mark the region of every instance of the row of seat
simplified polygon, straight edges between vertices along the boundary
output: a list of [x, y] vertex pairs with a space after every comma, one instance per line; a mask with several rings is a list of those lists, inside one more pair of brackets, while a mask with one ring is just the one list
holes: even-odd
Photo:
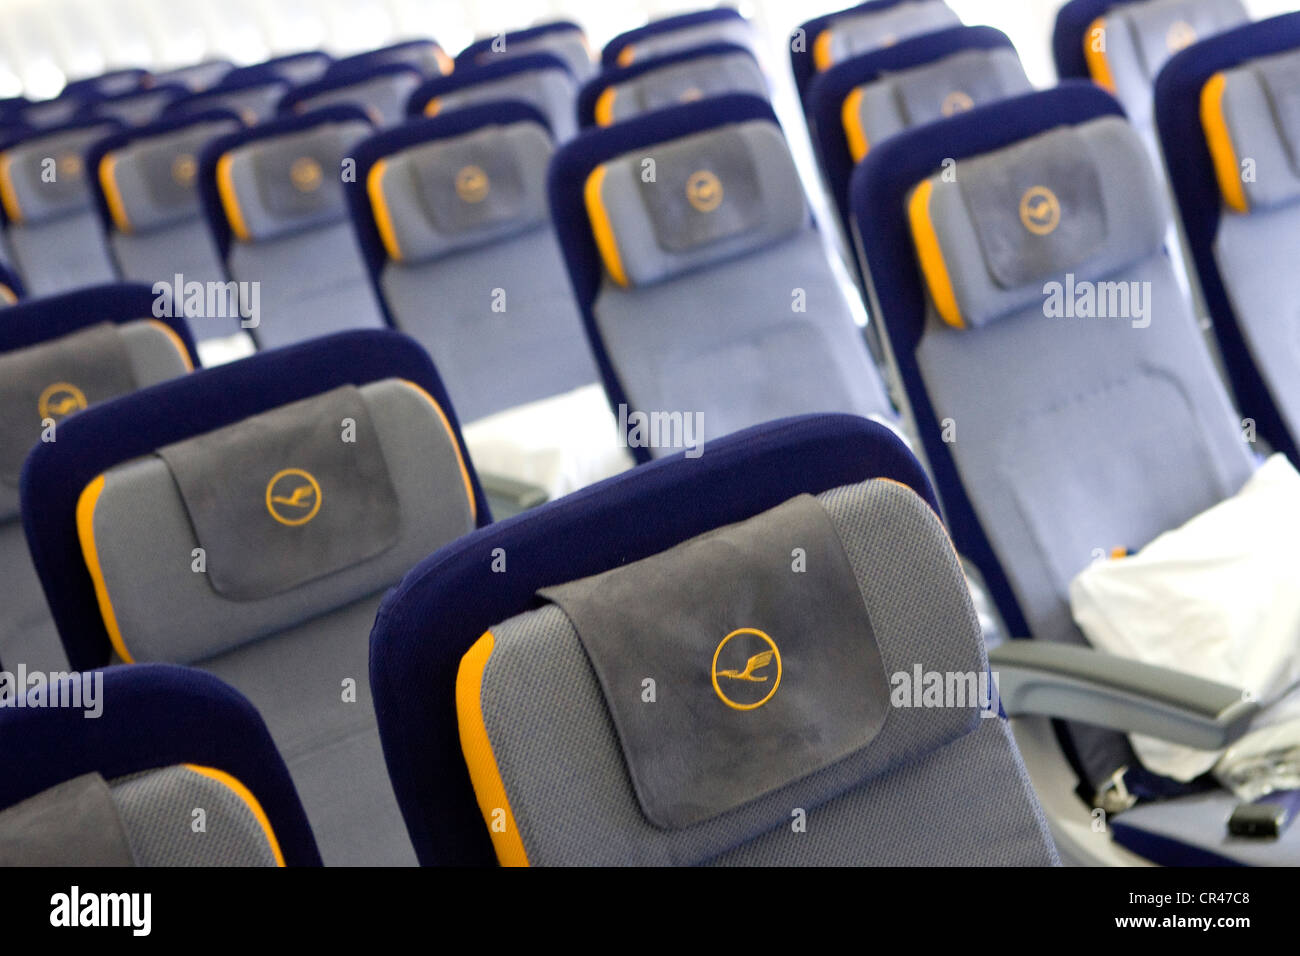
[[[1169, 217], [1146, 143], [1109, 94], [1068, 82], [873, 140], [849, 177], [845, 207], [859, 244], [861, 268], [939, 498], [894, 436], [860, 420], [783, 422], [727, 439], [722, 434], [800, 410], [891, 415], [863, 342], [836, 293], [771, 106], [746, 94], [713, 97], [585, 133], [550, 162], [548, 207], [611, 404], [706, 413], [711, 451], [701, 464], [680, 453], [506, 523], [457, 538], [488, 515], [446, 393], [415, 347], [380, 331], [302, 345], [188, 376], [77, 414], [28, 459], [22, 503], [31, 550], [73, 667], [100, 666], [110, 658], [198, 663], [252, 697], [287, 761], [326, 861], [356, 859], [358, 840], [401, 856], [406, 843], [377, 841], [390, 778], [418, 859], [433, 862], [761, 862], [943, 859], [957, 835], [908, 831], [901, 809], [945, 796], [926, 773], [950, 775], [947, 795], [984, 808], [989, 767], [998, 767], [998, 824], [972, 860], [1050, 863], [1056, 854], [1005, 727], [970, 707], [883, 727], [856, 700], [826, 702], [820, 736], [841, 746], [762, 759], [723, 788], [700, 741], [718, 734], [752, 757], [766, 738], [725, 711], [765, 710], [766, 699], [735, 703], [717, 661], [736, 634], [736, 673], [768, 650], [762, 635], [799, 633], [782, 608], [851, 610], [838, 588], [856, 583], [870, 620], [828, 622], [827, 632], [859, 635], [847, 654], [870, 682], [922, 659], [976, 675], [986, 668], [961, 572], [928, 514], [940, 502], [957, 549], [981, 571], [1012, 634], [1043, 639], [995, 649], [1006, 711], [1068, 718], [1067, 752], [1092, 791], [1118, 780], [1145, 804], [1123, 810], [1111, 831], [1127, 848], [1159, 862], [1280, 862], [1294, 853], [1294, 838], [1267, 845], [1228, 839], [1221, 825], [1233, 797], [1202, 780], [1178, 781], [1143, 772], [1121, 731], [1222, 746], [1257, 717], [1238, 689], [1086, 652], [1068, 609], [1068, 583], [1098, 549], [1136, 548], [1240, 489], [1256, 464], [1163, 248]], [[1176, 143], [1195, 157], [1169, 168], [1179, 199], [1211, 197], [1218, 213], [1190, 235], [1223, 283], [1222, 302], [1250, 312], [1256, 335], [1286, 335], [1250, 295], [1260, 267], [1287, 261], [1291, 126], [1287, 82], [1300, 40], [1294, 15], [1235, 30], [1172, 59], [1157, 85], [1156, 116], [1170, 156]], [[442, 419], [446, 446], [409, 475], [439, 489], [385, 535], [384, 495], [349, 495], [336, 519], [365, 530], [342, 548], [296, 544], [242, 573], [226, 529], [248, 523], [248, 498], [270, 533], [324, 500], [322, 485], [268, 459], [337, 445], [337, 422], [351, 420], [382, 447], [389, 480], [365, 479], [404, 504], [401, 468], [388, 454]], [[730, 553], [788, 555], [821, 518], [843, 545], [839, 576], [766, 580], [763, 569], [708, 560], [713, 533], [728, 527]], [[1049, 283], [1124, 285], [1135, 311], [1107, 317], [1045, 315]], [[344, 635], [377, 614], [369, 663], [388, 775], [375, 776], [376, 740], [364, 709], [342, 711], [357, 662]], [[656, 686], [693, 688], [724, 708], [700, 723], [691, 700], [649, 712], [614, 689], [662, 672]], [[714, 655], [713, 672], [671, 670], [682, 654], [638, 614], [679, 607], [694, 651]], [[814, 675], [826, 653], [794, 642], [786, 696], [827, 692]], [[200, 479], [216, 455], [258, 478], [233, 505]], [[318, 679], [286, 689], [278, 661], [318, 640]], [[825, 808], [828, 827], [817, 840], [791, 841], [790, 806]], [[372, 248], [401, 251], [430, 238], [376, 216]], [[370, 769], [352, 802], [324, 783], [341, 758]], [[440, 544], [380, 606], [372, 586]], [[396, 407], [416, 393], [400, 383], [413, 380], [433, 400], [407, 421]], [[196, 547], [223, 567], [207, 583], [191, 569]], [[934, 617], [919, 616], [917, 567], [939, 576], [925, 585]], [[166, 609], [134, 574], [170, 585]], [[334, 456], [343, 489], [362, 459]], [[655, 740], [693, 757], [666, 768]], [[872, 816], [887, 833], [864, 827], [861, 806], [899, 808]], [[404, 439], [386, 444], [380, 419], [390, 414]], [[383, 186], [394, 167], [374, 164], [363, 180]], [[358, 838], [361, 808], [374, 808], [374, 831]], [[539, 673], [565, 692], [537, 694]], [[908, 543], [887, 556], [871, 540]], [[427, 536], [403, 552], [403, 531]]]

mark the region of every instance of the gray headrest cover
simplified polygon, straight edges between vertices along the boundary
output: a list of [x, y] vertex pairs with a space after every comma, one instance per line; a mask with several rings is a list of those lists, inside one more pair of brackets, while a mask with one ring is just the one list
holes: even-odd
[[2, 157], [6, 197], [6, 210], [12, 220], [25, 223], [36, 223], [51, 220], [88, 209], [90, 200], [83, 155], [89, 145], [111, 132], [111, 127], [104, 125], [69, 130], [25, 141], [5, 151]]
[[[891, 46], [904, 39], [952, 26], [961, 26], [960, 18], [941, 0], [909, 0], [903, 3], [874, 12], [852, 13], [835, 17], [824, 32], [828, 39], [820, 41], [828, 46], [827, 53], [818, 55], [821, 69], [853, 56]], [[829, 63], [824, 58], [829, 53]]]
[[769, 93], [766, 77], [752, 55], [739, 50], [732, 53], [698, 58], [648, 71], [615, 86], [613, 116], [615, 120], [676, 104], [728, 93], [746, 93], [766, 97]]
[[90, 773], [60, 783], [0, 812], [0, 867], [40, 866], [127, 867], [135, 864], [126, 830], [108, 785], [99, 773]]
[[1252, 159], [1255, 164], [1255, 176], [1242, 178], [1242, 188], [1250, 208], [1268, 208], [1287, 204], [1300, 198], [1300, 50], [1258, 59], [1224, 73], [1222, 113], [1237, 162]]
[[261, 414], [236, 424], [158, 450], [175, 479], [200, 545], [206, 550], [208, 577], [215, 592], [234, 600], [255, 600], [274, 595], [366, 560], [386, 550], [396, 540], [400, 515], [395, 492], [367, 406], [355, 387], [347, 386]]
[[90, 405], [136, 390], [137, 384], [128, 352], [114, 323], [101, 323], [45, 343], [0, 354], [0, 481], [16, 488], [23, 463], [30, 449], [41, 440], [45, 419], [56, 422]]
[[[652, 557], [598, 575], [539, 592], [568, 615], [597, 673], [645, 818], [664, 829], [684, 828], [718, 815], [812, 773], [869, 743], [881, 729], [888, 711], [888, 686], [869, 617], [847, 556], [821, 504], [805, 494], [745, 522], [713, 531]], [[662, 690], [653, 706], [647, 706], [638, 691], [648, 675]], [[807, 555], [806, 573], [792, 573], [791, 554], [801, 547]]]
[[111, 154], [114, 181], [132, 232], [142, 233], [193, 217], [200, 211], [196, 185], [197, 157], [207, 142], [216, 137], [235, 131], [240, 126], [233, 120], [202, 123], [163, 135], [135, 141]]

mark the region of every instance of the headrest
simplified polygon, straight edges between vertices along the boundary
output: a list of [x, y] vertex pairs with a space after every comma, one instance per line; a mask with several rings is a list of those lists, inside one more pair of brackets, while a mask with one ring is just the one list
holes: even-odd
[[[1201, 97], [1202, 124], [1224, 201], [1229, 208], [1242, 213], [1289, 204], [1300, 197], [1300, 50], [1256, 59], [1243, 65], [1214, 74], [1203, 87]], [[1247, 159], [1253, 161], [1254, 175], [1247, 176], [1241, 164]]]
[[192, 93], [205, 91], [219, 84], [234, 67], [229, 61], [214, 59], [191, 65], [163, 71], [153, 75], [154, 82], [158, 84], [177, 83], [185, 87]]
[[241, 129], [241, 123], [235, 114], [224, 110], [197, 115], [193, 120], [165, 121], [110, 139], [121, 143], [105, 150], [100, 147], [90, 150], [89, 161], [96, 164], [98, 186], [114, 228], [126, 234], [146, 233], [193, 217], [200, 212], [197, 188], [198, 157], [209, 140]]
[[373, 131], [360, 109], [335, 106], [294, 118], [265, 123], [253, 130], [211, 142], [204, 153], [203, 166], [215, 157], [212, 168], [223, 214], [235, 238], [244, 241], [263, 241], [338, 221], [347, 215], [341, 177], [342, 163], [358, 140]]
[[540, 122], [522, 121], [482, 126], [467, 133], [415, 145], [377, 160], [368, 172], [366, 186], [373, 216], [389, 258], [408, 264], [420, 263], [511, 236], [543, 223], [547, 217], [546, 172], [554, 147], [549, 131]]
[[[357, 386], [343, 386], [156, 449], [156, 454], [117, 465], [87, 485], [77, 507], [78, 533], [110, 638], [122, 660], [193, 663], [323, 614], [390, 586], [423, 554], [473, 529], [476, 521], [474, 492], [457, 437], [444, 411], [426, 391], [410, 382], [388, 379]], [[170, 553], [203, 556], [199, 569], [161, 557]], [[177, 630], [178, 615], [184, 615], [186, 628]]]
[[189, 94], [189, 89], [179, 84], [166, 84], [105, 98], [87, 105], [84, 112], [91, 116], [113, 118], [133, 127], [154, 121], [173, 102]]
[[332, 57], [324, 51], [316, 50], [274, 57], [260, 63], [239, 68], [228, 75], [227, 80], [232, 82], [243, 83], [254, 79], [264, 81], [269, 78], [282, 79], [295, 86], [311, 82], [321, 78], [333, 61]]
[[[331, 335], [198, 372], [90, 408], [60, 424], [59, 442], [44, 444], [27, 460], [22, 485], [25, 524], [34, 562], [71, 664], [81, 670], [107, 661], [112, 638], [97, 595], [106, 595], [128, 652], [180, 660], [254, 637], [385, 589], [407, 568], [444, 539], [435, 534], [441, 521], [492, 520], [464, 451], [454, 413], [428, 356], [412, 339], [390, 331], [359, 331]], [[348, 385], [359, 391], [366, 413], [330, 418], [329, 445], [378, 447], [399, 505], [399, 539], [374, 558], [260, 600], [238, 601], [220, 596], [208, 574], [193, 570], [194, 548], [203, 547], [207, 569], [226, 564], [241, 528], [218, 529], [216, 540], [196, 540], [211, 523], [207, 517], [192, 521], [205, 507], [220, 508], [221, 487], [208, 506], [187, 490], [188, 501], [159, 450], [235, 426], [248, 426], [220, 436], [241, 454], [260, 455], [254, 499], [236, 502], [286, 534], [307, 530], [346, 503], [331, 495], [332, 480], [298, 461], [311, 447], [257, 439], [294, 426], [263, 415], [334, 391]], [[319, 505], [310, 521], [282, 526], [270, 508], [292, 520], [303, 511], [310, 493]], [[219, 468], [232, 490], [246, 478], [232, 462]], [[186, 602], [165, 608], [158, 593], [164, 586]], [[293, 484], [294, 472], [272, 481], [281, 471], [306, 470], [316, 480]], [[183, 641], [164, 622], [185, 619]], [[301, 557], [332, 564], [338, 551]], [[143, 506], [149, 522], [130, 531], [122, 522], [138, 521]], [[83, 550], [83, 527], [94, 533], [94, 548]], [[173, 547], [182, 547], [186, 560], [168, 561]], [[151, 540], [143, 565], [136, 545]], [[87, 552], [99, 555], [99, 569], [87, 565]], [[286, 582], [271, 578], [265, 586], [275, 589]], [[313, 405], [297, 421], [309, 424]], [[150, 591], [149, 579], [169, 582]], [[367, 438], [365, 415], [374, 427]]]
[[238, 71], [234, 72], [214, 88], [176, 100], [166, 109], [166, 115], [191, 115], [216, 109], [228, 110], [237, 114], [246, 125], [255, 125], [274, 116], [279, 103], [291, 88], [291, 84], [281, 76], [251, 76], [244, 79], [232, 79]]
[[124, 68], [103, 73], [99, 75], [66, 83], [59, 96], [77, 96], [110, 97], [125, 94], [141, 89], [149, 82], [150, 75], [147, 70], [140, 68]]
[[[746, 520], [705, 532], [659, 553], [586, 578], [538, 590], [544, 606], [498, 623], [464, 656], [456, 683], [460, 734], [471, 778], [481, 799], [500, 862], [509, 864], [700, 863], [789, 821], [790, 807], [812, 808], [956, 740], [978, 726], [980, 703], [924, 711], [891, 707], [892, 674], [911, 671], [922, 647], [928, 670], [979, 675], [988, 668], [964, 577], [941, 521], [916, 492], [893, 481], [876, 479], [789, 499]], [[563, 703], [528, 680], [541, 669], [566, 687]], [[791, 553], [807, 556], [806, 572], [790, 574]], [[490, 827], [497, 806], [507, 814], [506, 827]], [[653, 680], [654, 706], [645, 705], [646, 676]], [[526, 732], [541, 720], [555, 732], [541, 735]]]
[[23, 124], [36, 129], [49, 130], [71, 123], [88, 102], [92, 102], [95, 98], [88, 93], [84, 96], [63, 95], [56, 99], [33, 102], [21, 111], [20, 119]]
[[957, 178], [939, 172], [922, 182], [912, 193], [908, 207], [912, 235], [931, 297], [941, 318], [956, 328], [980, 327], [1043, 298], [1043, 280], [1072, 272], [1078, 281], [1095, 279], [1144, 260], [1161, 249], [1168, 221], [1162, 190], [1140, 139], [1130, 124], [1116, 117], [1105, 117], [1075, 126], [1059, 127], [1005, 149], [962, 161]]
[[[597, 126], [608, 126], [635, 115], [665, 107], [728, 93], [744, 93], [764, 97], [770, 95], [767, 80], [752, 51], [739, 45], [720, 43], [642, 60], [629, 67], [608, 71], [594, 82], [601, 87], [590, 108], [590, 118]], [[583, 101], [590, 95], [584, 90]]]
[[[390, 774], [420, 861], [425, 865], [473, 865], [493, 862], [494, 855], [465, 773], [465, 761], [455, 733], [455, 678], [463, 655], [489, 628], [537, 607], [537, 590], [651, 556], [711, 530], [746, 520], [800, 494], [817, 495], [829, 489], [883, 476], [902, 482], [933, 503], [924, 472], [902, 443], [885, 427], [855, 416], [828, 414], [773, 422], [718, 439], [703, 457], [693, 461], [678, 455], [658, 460], [542, 506], [528, 520], [503, 522], [481, 530], [426, 559], [384, 600], [372, 639], [371, 673], [381, 736], [390, 759]], [[500, 547], [510, 563], [506, 574], [494, 573], [481, 557]]]
[[657, 19], [642, 27], [618, 35], [607, 44], [602, 53], [602, 63], [605, 68], [626, 67], [641, 60], [711, 43], [727, 42], [753, 49], [755, 42], [754, 32], [750, 23], [735, 9], [723, 7]]
[[469, 45], [457, 57], [457, 64], [460, 69], [484, 65], [495, 60], [521, 56], [541, 52], [560, 57], [581, 82], [597, 70], [584, 30], [574, 22], [559, 21], [481, 39]]
[[546, 117], [558, 142], [568, 139], [576, 130], [575, 103], [577, 86], [576, 78], [560, 58], [546, 53], [535, 53], [491, 62], [483, 66], [462, 69], [448, 76], [427, 81], [415, 90], [408, 103], [408, 114], [430, 116], [441, 115], [456, 109], [489, 101], [517, 100], [535, 107]]
[[[799, 176], [779, 126], [769, 121], [751, 120], [710, 129], [614, 158], [593, 168], [587, 177], [584, 192], [588, 218], [609, 277], [622, 286], [647, 285], [699, 267], [754, 251], [797, 232], [808, 224], [809, 216]], [[644, 172], [653, 161], [654, 178], [648, 181]]]
[[856, 87], [843, 100], [841, 111], [843, 129], [853, 162], [858, 162], [867, 154], [871, 145], [906, 129], [963, 112], [976, 106], [1012, 95], [1030, 91], [1032, 87], [1013, 48], [1002, 47], [989, 49], [966, 49], [932, 63], [886, 74], [878, 80]]
[[[319, 866], [321, 862], [314, 838], [288, 771], [261, 717], [245, 697], [217, 678], [195, 669], [149, 664], [115, 667], [71, 676], [56, 683], [61, 699], [81, 700], [82, 706], [0, 707], [0, 809], [13, 808], [67, 782], [92, 774], [110, 782], [191, 767], [190, 783], [223, 783], [219, 789], [205, 789], [202, 802], [181, 803], [181, 816], [188, 821], [194, 805], [209, 809], [207, 839], [179, 841], [194, 846], [181, 848], [171, 841], [171, 854], [195, 854], [185, 862], [214, 864], [229, 847], [222, 838], [231, 833], [216, 826], [215, 803], [237, 796], [238, 805], [259, 810], [254, 815], [273, 836], [285, 866]], [[153, 794], [116, 792], [112, 796], [128, 833], [137, 865], [176, 865], [176, 855], [160, 859], [137, 851], [166, 846], [157, 826], [158, 800], [190, 797], [183, 789], [166, 795], [153, 788]], [[29, 827], [18, 835], [29, 846], [41, 840], [41, 832]], [[61, 825], [57, 813], [40, 817], [53, 827]], [[71, 865], [85, 865], [85, 859], [73, 859]], [[98, 709], [95, 720], [85, 717]]]
[[37, 224], [54, 220], [88, 209], [91, 201], [84, 166], [83, 154], [93, 142], [121, 128], [116, 121], [106, 120], [72, 125], [59, 129], [34, 135], [4, 149], [0, 154], [0, 197], [8, 223]]
[[424, 74], [413, 65], [395, 62], [356, 67], [333, 75], [328, 74], [320, 80], [291, 89], [280, 102], [278, 111], [301, 114], [327, 106], [345, 104], [361, 107], [377, 127], [397, 123], [403, 118], [406, 103], [412, 92], [423, 82]]
[[1239, 0], [1148, 0], [1140, 3], [1123, 3], [1110, 8], [1089, 26], [1082, 39], [1088, 69], [1093, 79], [1112, 92], [1140, 91], [1149, 97], [1150, 86], [1170, 56], [1197, 42], [1250, 19]]
[[851, 10], [835, 15], [814, 37], [810, 37], [813, 65], [819, 73], [852, 56], [891, 46], [903, 39], [961, 24], [960, 18], [941, 0], [906, 0], [886, 7], [858, 12]]
[[368, 72], [370, 67], [381, 65], [402, 65], [414, 68], [424, 77], [442, 75], [452, 72], [455, 63], [438, 43], [430, 39], [417, 39], [398, 43], [335, 60], [326, 70], [323, 78], [328, 79]]

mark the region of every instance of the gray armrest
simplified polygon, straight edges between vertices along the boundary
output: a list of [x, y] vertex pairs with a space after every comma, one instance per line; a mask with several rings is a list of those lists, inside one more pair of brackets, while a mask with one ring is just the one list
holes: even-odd
[[550, 500], [548, 492], [542, 487], [503, 475], [479, 471], [478, 476], [495, 518], [507, 517], [540, 505]]
[[989, 651], [990, 665], [997, 675], [1000, 698], [1008, 716], [1033, 714], [1061, 718], [1153, 737], [1199, 749], [1216, 750], [1227, 746], [1244, 733], [1259, 707], [1241, 689], [1093, 650], [1087, 647], [1045, 641], [1013, 640]]

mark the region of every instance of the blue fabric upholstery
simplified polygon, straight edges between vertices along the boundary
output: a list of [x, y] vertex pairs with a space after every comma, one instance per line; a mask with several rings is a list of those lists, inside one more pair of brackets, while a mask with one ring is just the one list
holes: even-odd
[[1058, 11], [1054, 25], [1052, 41], [1053, 56], [1058, 76], [1061, 80], [1070, 79], [1088, 79], [1090, 75], [1085, 57], [1084, 46], [1085, 32], [1090, 24], [1112, 7], [1118, 5], [1117, 0], [1069, 0]]
[[[5, 311], [0, 326], [0, 353], [30, 346], [64, 336], [86, 327], [107, 321], [120, 324], [154, 317], [153, 306], [156, 298], [150, 286], [138, 283], [123, 283], [82, 288], [56, 295], [22, 302]], [[179, 336], [194, 367], [199, 365], [196, 346], [185, 318], [162, 316], [156, 318]]]
[[[278, 104], [277, 112], [282, 115], [301, 114], [307, 107], [307, 101], [319, 96], [339, 92], [358, 85], [387, 78], [394, 81], [403, 76], [408, 76], [422, 80], [425, 75], [413, 65], [397, 62], [356, 64], [339, 72], [328, 71], [321, 79], [295, 86], [285, 93]], [[358, 97], [355, 104], [364, 106], [362, 99]], [[399, 100], [399, 110], [405, 103]]]
[[[241, 70], [234, 70], [213, 87], [180, 98], [169, 104], [164, 117], [187, 115], [218, 109], [232, 110], [236, 99], [260, 89], [265, 89], [265, 99], [270, 103], [276, 103], [293, 86], [288, 80], [272, 73], [245, 73]], [[252, 117], [243, 116], [243, 120], [247, 123]], [[259, 121], [268, 117], [258, 117]]]
[[[0, 285], [9, 291], [16, 300], [22, 300], [25, 296], [25, 291], [20, 277], [6, 264], [0, 261]], [[3, 290], [0, 290], [0, 296], [3, 296]]]
[[[110, 646], [78, 539], [75, 514], [77, 501], [88, 483], [108, 468], [185, 438], [215, 430], [258, 413], [348, 384], [358, 385], [389, 378], [408, 379], [427, 391], [446, 413], [464, 458], [468, 459], [454, 409], [427, 354], [410, 338], [387, 330], [340, 333], [287, 348], [268, 351], [231, 364], [198, 372], [86, 410], [60, 426], [60, 442], [44, 444], [41, 452], [28, 458], [21, 481], [24, 525], [36, 568], [73, 668], [100, 667], [109, 660]], [[480, 526], [491, 521], [486, 499], [471, 468], [470, 474]]]
[[106, 72], [96, 76], [68, 82], [59, 95], [78, 97], [85, 95], [96, 97], [108, 97], [139, 90], [144, 88], [150, 76], [149, 71], [141, 68], [126, 68]]
[[190, 94], [190, 89], [178, 83], [166, 83], [105, 97], [87, 103], [79, 110], [79, 114], [88, 117], [110, 117], [135, 125], [144, 122], [151, 122], [176, 100]]
[[[458, 737], [454, 696], [455, 678], [462, 654], [493, 624], [536, 606], [536, 589], [589, 575], [660, 552], [708, 530], [750, 518], [800, 493], [813, 493], [882, 476], [910, 486], [933, 507], [938, 507], [919, 463], [889, 428], [849, 415], [820, 415], [780, 420], [713, 441], [708, 454], [693, 462], [680, 453], [627, 472], [460, 539], [423, 561], [385, 598], [371, 637], [371, 681], [387, 765], [416, 852], [423, 865], [491, 865], [495, 859], [466, 771]], [[497, 548], [508, 554], [509, 574], [494, 574], [490, 567]]]
[[269, 58], [263, 62], [239, 68], [227, 75], [221, 86], [225, 87], [228, 83], [242, 84], [251, 79], [261, 82], [271, 79], [284, 80], [294, 85], [314, 80], [323, 75], [333, 61], [333, 57], [321, 50], [312, 50]]
[[603, 68], [610, 70], [619, 66], [618, 58], [624, 47], [635, 44], [650, 37], [724, 21], [746, 19], [736, 10], [729, 7], [720, 7], [657, 19], [641, 27], [619, 34], [609, 41], [603, 49], [601, 59]]
[[372, 66], [383, 64], [408, 64], [416, 67], [422, 51], [428, 48], [443, 65], [451, 64], [451, 59], [433, 39], [411, 39], [338, 59], [328, 66], [322, 79], [335, 79], [345, 76], [365, 75]]
[[1201, 92], [1209, 77], [1252, 59], [1300, 48], [1300, 14], [1288, 14], [1221, 33], [1175, 55], [1165, 66], [1156, 83], [1156, 120], [1172, 187], [1207, 308], [1237, 402], [1243, 413], [1256, 421], [1259, 434], [1294, 461], [1300, 461], [1300, 435], [1292, 434], [1252, 357], [1239, 320], [1232, 307], [1213, 250], [1223, 211], [1223, 203], [1200, 114]]
[[76, 708], [5, 708], [0, 711], [0, 808], [9, 807], [60, 783], [90, 772], [110, 779], [187, 762], [227, 772], [250, 790], [266, 815], [288, 866], [318, 866], [322, 864], [310, 826], [287, 770], [262, 719], [248, 701], [230, 686], [202, 671], [169, 665], [144, 664], [106, 668], [102, 672], [103, 714], [91, 720]]
[[595, 103], [606, 89], [649, 72], [670, 66], [705, 58], [743, 52], [753, 56], [752, 50], [738, 44], [723, 42], [705, 44], [637, 61], [625, 67], [612, 66], [607, 68], [583, 85], [579, 92], [577, 109], [579, 125], [584, 128], [595, 125]]
[[805, 97], [805, 107], [814, 145], [832, 197], [843, 221], [847, 223], [849, 180], [855, 165], [847, 147], [841, 110], [845, 98], [855, 87], [880, 80], [886, 74], [933, 62], [965, 50], [988, 50], [1015, 47], [1005, 34], [991, 27], [957, 27], [907, 39], [891, 47], [851, 58], [812, 78]]
[[[508, 47], [512, 43], [525, 43], [542, 38], [548, 34], [574, 31], [582, 32], [581, 26], [573, 21], [565, 20], [556, 20], [520, 30], [510, 31], [502, 35]], [[484, 54], [490, 54], [496, 37], [488, 36], [472, 42], [457, 54], [455, 60], [456, 70], [482, 65], [481, 59]]]

